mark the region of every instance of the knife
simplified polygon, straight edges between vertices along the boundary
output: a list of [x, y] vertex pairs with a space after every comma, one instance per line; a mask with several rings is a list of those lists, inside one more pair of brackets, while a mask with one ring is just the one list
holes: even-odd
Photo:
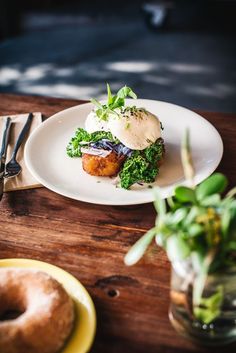
[[5, 166], [7, 149], [9, 137], [10, 128], [11, 124], [11, 118], [9, 117], [8, 116], [5, 120], [4, 130], [3, 133], [2, 140], [2, 144], [0, 154], [0, 202], [1, 200], [3, 195], [4, 187], [4, 178]]

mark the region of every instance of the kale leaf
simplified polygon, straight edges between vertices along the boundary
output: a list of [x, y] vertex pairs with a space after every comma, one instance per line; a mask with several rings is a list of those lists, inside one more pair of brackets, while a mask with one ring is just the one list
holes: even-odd
[[134, 183], [141, 182], [149, 183], [154, 182], [159, 172], [158, 161], [160, 161], [163, 156], [164, 150], [164, 145], [162, 139], [158, 139], [157, 141], [145, 149], [140, 151], [134, 151], [131, 157], [127, 158], [125, 162], [119, 175], [120, 177], [120, 183], [122, 188], [129, 189]]
[[116, 143], [120, 142], [111, 134], [111, 132], [102, 131], [92, 132], [94, 133], [89, 133], [85, 130], [82, 128], [78, 128], [75, 133], [75, 135], [70, 141], [67, 147], [67, 152], [68, 156], [73, 157], [80, 157], [82, 156], [81, 147], [85, 147], [89, 145], [89, 143], [94, 142], [100, 141], [102, 139], [107, 139], [111, 141], [112, 142], [116, 142]]

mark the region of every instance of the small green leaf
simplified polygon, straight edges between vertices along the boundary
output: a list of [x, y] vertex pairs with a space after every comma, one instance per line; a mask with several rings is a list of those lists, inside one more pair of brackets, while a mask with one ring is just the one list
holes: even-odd
[[167, 218], [168, 224], [171, 224], [176, 225], [183, 221], [187, 215], [188, 211], [186, 208], [179, 208], [173, 213], [169, 213]]
[[164, 246], [166, 237], [165, 234], [161, 233], [163, 232], [158, 232], [155, 237], [156, 244], [162, 247]]
[[130, 249], [126, 255], [124, 259], [125, 264], [128, 266], [129, 266], [133, 265], [139, 261], [144, 254], [146, 250], [155, 236], [157, 232], [156, 228], [155, 227], [151, 229], [134, 244]]
[[118, 91], [117, 95], [119, 98], [123, 98], [123, 99], [127, 97], [128, 96], [134, 99], [137, 99], [137, 95], [134, 93], [130, 87], [125, 86], [123, 87]]
[[113, 103], [113, 99], [110, 87], [108, 83], [107, 84], [107, 98], [108, 106]]
[[196, 195], [198, 200], [200, 201], [202, 200], [206, 197], [214, 194], [223, 192], [225, 189], [227, 185], [227, 180], [225, 176], [223, 174], [219, 173], [215, 173], [208, 178], [196, 187]]
[[130, 89], [128, 96], [134, 99], [137, 99], [137, 95]]
[[103, 114], [104, 113], [102, 109], [97, 109], [96, 111], [96, 115], [100, 118], [102, 118]]
[[230, 240], [234, 241], [236, 238], [236, 200], [232, 199], [228, 199], [231, 201], [228, 203], [227, 203], [225, 208], [223, 208], [223, 212], [221, 218], [221, 227], [223, 235], [230, 241]]
[[221, 217], [221, 226], [222, 234], [226, 237], [227, 234], [230, 226], [231, 216], [231, 212], [229, 208], [225, 208], [223, 211], [223, 213]]
[[160, 220], [163, 219], [166, 213], [166, 205], [165, 200], [161, 197], [159, 189], [155, 189], [154, 192], [155, 197], [154, 206], [157, 212], [157, 220], [160, 219]]
[[175, 206], [175, 203], [173, 199], [173, 197], [168, 197], [167, 200], [168, 205], [172, 210]]
[[200, 208], [196, 206], [192, 206], [190, 209], [190, 210], [184, 221], [184, 226], [186, 227], [190, 225], [195, 219], [197, 216], [203, 212]]
[[184, 186], [178, 186], [175, 190], [175, 195], [176, 199], [182, 202], [188, 202], [195, 203], [196, 201], [195, 191], [192, 189], [188, 187]]
[[171, 262], [176, 261], [182, 260], [188, 257], [190, 253], [190, 249], [188, 245], [180, 236], [176, 235], [171, 235], [167, 240], [167, 249], [166, 249], [168, 257]]
[[123, 107], [125, 104], [125, 99], [123, 98], [119, 98], [121, 97], [116, 96], [112, 106], [111, 108], [114, 109]]
[[91, 98], [90, 101], [96, 106], [101, 109], [103, 109], [103, 107], [101, 103], [97, 100], [95, 98]]
[[202, 198], [201, 205], [207, 207], [214, 206], [218, 206], [220, 202], [221, 199], [219, 194], [215, 194], [208, 196], [203, 199]]
[[194, 223], [192, 224], [188, 227], [188, 231], [187, 229], [189, 235], [191, 236], [189, 237], [194, 237], [199, 235], [203, 233], [204, 229], [200, 224]]

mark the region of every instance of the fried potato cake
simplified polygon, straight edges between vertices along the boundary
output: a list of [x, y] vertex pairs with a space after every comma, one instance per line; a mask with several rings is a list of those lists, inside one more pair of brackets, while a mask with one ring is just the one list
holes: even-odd
[[118, 156], [113, 150], [108, 156], [104, 157], [89, 154], [85, 153], [82, 156], [82, 164], [84, 171], [85, 171], [89, 174], [95, 176], [116, 176], [119, 172], [122, 165], [126, 157], [124, 155]]

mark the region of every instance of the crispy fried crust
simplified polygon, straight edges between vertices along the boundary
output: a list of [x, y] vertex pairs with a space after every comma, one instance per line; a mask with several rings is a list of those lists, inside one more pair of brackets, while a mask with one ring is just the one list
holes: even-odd
[[119, 156], [114, 152], [112, 151], [108, 156], [104, 157], [97, 156], [84, 153], [82, 157], [82, 162], [83, 168], [87, 173], [92, 175], [95, 176], [113, 176], [117, 175], [125, 158], [125, 155]]

